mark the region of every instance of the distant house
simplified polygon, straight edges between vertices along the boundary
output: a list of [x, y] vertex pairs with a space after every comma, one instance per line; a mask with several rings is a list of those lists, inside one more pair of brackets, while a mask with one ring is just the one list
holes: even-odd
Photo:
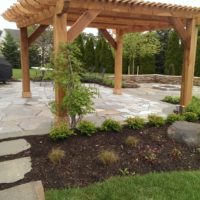
[[19, 29], [5, 29], [1, 31], [0, 29], [0, 44], [4, 39], [5, 37], [7, 32], [9, 32], [15, 40], [17, 42], [19, 42], [20, 38], [20, 33]]

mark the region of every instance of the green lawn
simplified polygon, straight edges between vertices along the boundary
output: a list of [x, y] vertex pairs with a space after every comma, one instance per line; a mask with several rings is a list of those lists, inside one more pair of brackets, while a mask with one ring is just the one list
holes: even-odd
[[[41, 71], [33, 69], [30, 69], [30, 77], [31, 79], [35, 79], [42, 76]], [[13, 69], [13, 78], [18, 80], [22, 79], [22, 70], [20, 69]], [[48, 74], [47, 72], [44, 78], [45, 79], [49, 78]]]
[[195, 172], [179, 172], [155, 174], [150, 174], [143, 176], [123, 177], [119, 177], [113, 178], [102, 183], [94, 184], [88, 187], [84, 188], [79, 188], [60, 190], [50, 190], [46, 192], [46, 200], [196, 200], [200, 199], [200, 170]]
[[[18, 80], [21, 79], [22, 79], [22, 73], [21, 69], [13, 69], [13, 78]], [[30, 77], [33, 78], [36, 76], [36, 70], [32, 69], [30, 69]]]

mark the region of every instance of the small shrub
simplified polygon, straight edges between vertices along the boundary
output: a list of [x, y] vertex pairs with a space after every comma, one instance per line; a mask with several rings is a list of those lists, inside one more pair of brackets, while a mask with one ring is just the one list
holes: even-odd
[[70, 129], [69, 128], [66, 123], [61, 123], [57, 125], [52, 128], [49, 135], [50, 138], [55, 141], [58, 140], [63, 140], [70, 136], [74, 134], [72, 130]]
[[172, 149], [172, 150], [170, 154], [174, 159], [180, 159], [182, 157], [182, 153], [179, 149], [176, 148]]
[[125, 143], [129, 146], [134, 147], [136, 147], [140, 141], [137, 137], [133, 136], [128, 136], [126, 140], [125, 139]]
[[192, 101], [186, 108], [186, 112], [192, 112], [197, 114], [199, 119], [200, 119], [200, 98], [197, 97], [193, 97]]
[[106, 131], [111, 131], [120, 132], [122, 128], [121, 124], [120, 123], [120, 122], [110, 119], [108, 119], [104, 121], [101, 127], [101, 130]]
[[118, 155], [113, 151], [102, 151], [98, 156], [99, 160], [105, 165], [111, 165], [117, 162], [119, 159]]
[[142, 156], [144, 160], [152, 164], [156, 163], [158, 160], [157, 154], [160, 152], [157, 148], [151, 148], [150, 146], [146, 146], [144, 150], [141, 152], [141, 156]]
[[85, 121], [81, 121], [78, 126], [77, 128], [81, 135], [91, 136], [92, 135], [96, 132], [96, 127], [94, 123], [87, 121], [83, 120]]
[[187, 112], [183, 113], [183, 115], [186, 121], [191, 122], [197, 121], [198, 119], [198, 115], [196, 113], [190, 112]]
[[184, 116], [183, 116], [179, 114], [169, 114], [167, 117], [166, 122], [171, 124], [177, 121], [184, 121]]
[[161, 101], [173, 104], [179, 104], [180, 100], [180, 97], [168, 96], [167, 96]]
[[149, 115], [148, 118], [148, 124], [152, 126], [159, 127], [165, 124], [165, 119], [164, 121], [163, 117], [152, 114], [153, 115]]
[[138, 130], [144, 127], [145, 123], [144, 119], [143, 119], [139, 117], [136, 117], [132, 118], [128, 118], [126, 121], [127, 124], [129, 128], [133, 129]]
[[61, 163], [61, 161], [65, 156], [65, 152], [59, 148], [55, 148], [53, 149], [52, 149], [48, 156], [48, 157], [53, 164], [56, 165]]

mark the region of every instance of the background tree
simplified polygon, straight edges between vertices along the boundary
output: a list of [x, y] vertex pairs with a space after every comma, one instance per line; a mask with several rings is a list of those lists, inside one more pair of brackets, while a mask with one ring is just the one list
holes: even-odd
[[168, 39], [170, 30], [158, 30], [160, 31], [156, 31], [158, 39], [159, 39], [160, 43], [161, 47], [160, 45], [160, 50], [155, 56], [156, 73], [160, 73], [163, 74], [164, 72], [165, 60], [166, 54], [165, 56], [166, 52], [168, 43]]
[[19, 47], [18, 43], [17, 43], [9, 32], [7, 32], [4, 40], [1, 45], [1, 51], [3, 55], [6, 59], [6, 60], [10, 62], [11, 65], [15, 68], [20, 68], [20, 54]]
[[198, 36], [197, 49], [196, 56], [195, 71], [195, 76], [200, 76], [200, 30], [199, 28]]
[[169, 37], [166, 51], [165, 68], [165, 74], [176, 75], [181, 75], [182, 68], [183, 62], [183, 46], [180, 39], [179, 38], [177, 34], [174, 30], [171, 30], [169, 33]]
[[[138, 65], [140, 65], [139, 60], [140, 60], [146, 56], [153, 56], [159, 51], [160, 47], [160, 43], [157, 37], [155, 32], [149, 32], [147, 33], [133, 33], [125, 35], [124, 40], [124, 55], [125, 57], [128, 61], [128, 65], [131, 69], [130, 71], [131, 71], [133, 75], [136, 71], [136, 67]], [[140, 68], [145, 74], [145, 68], [148, 68], [153, 67], [154, 69], [153, 69], [149, 71], [154, 71], [155, 69], [155, 64], [154, 66], [144, 66], [146, 67], [141, 66]], [[137, 65], [136, 64], [136, 60], [138, 60], [138, 61]]]
[[84, 56], [85, 54], [84, 60], [85, 66], [87, 70], [91, 70], [94, 71], [95, 69], [95, 55], [94, 42], [92, 37], [89, 37], [86, 42], [85, 49], [85, 51]]

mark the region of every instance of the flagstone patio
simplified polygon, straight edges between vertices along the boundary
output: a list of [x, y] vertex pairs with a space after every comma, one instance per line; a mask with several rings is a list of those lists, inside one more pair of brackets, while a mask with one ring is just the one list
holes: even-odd
[[[12, 82], [5, 85], [0, 84], [0, 139], [11, 137], [15, 137], [27, 135], [39, 135], [48, 133], [54, 117], [49, 108], [48, 103], [54, 99], [54, 90], [52, 82], [43, 82], [42, 84], [38, 82], [31, 82], [32, 92], [32, 98], [26, 99], [21, 98], [21, 82]], [[123, 121], [128, 117], [133, 116], [147, 117], [149, 114], [153, 113], [164, 116], [171, 112], [175, 109], [175, 106], [160, 101], [165, 95], [179, 95], [180, 91], [162, 91], [153, 89], [152, 84], [141, 84], [141, 87], [136, 89], [123, 89], [123, 95], [113, 95], [112, 89], [93, 84], [88, 85], [99, 89], [100, 96], [94, 100], [95, 104], [95, 112], [86, 116], [85, 119], [92, 121], [99, 125], [107, 118], [112, 118], [116, 120]], [[200, 93], [199, 87], [194, 87], [194, 91], [196, 94]]]

